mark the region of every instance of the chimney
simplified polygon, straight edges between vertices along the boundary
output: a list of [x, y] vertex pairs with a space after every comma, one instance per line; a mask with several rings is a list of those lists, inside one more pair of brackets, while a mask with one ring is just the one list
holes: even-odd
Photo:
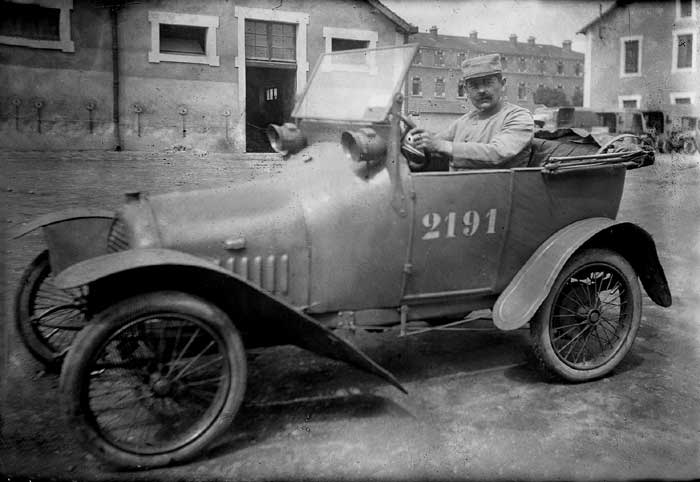
[[513, 45], [517, 45], [517, 35], [515, 34], [510, 34], [509, 39], [510, 41]]
[[469, 38], [473, 40], [477, 40], [478, 36], [478, 32], [475, 30], [474, 30], [469, 33]]
[[535, 45], [535, 40], [536, 40], [534, 36], [529, 36], [527, 40], [528, 44], [533, 45]]
[[437, 26], [433, 25], [429, 30], [432, 37], [437, 39], [438, 34], [438, 30]]
[[562, 47], [564, 51], [571, 51], [572, 41], [570, 40], [564, 40], [562, 43]]

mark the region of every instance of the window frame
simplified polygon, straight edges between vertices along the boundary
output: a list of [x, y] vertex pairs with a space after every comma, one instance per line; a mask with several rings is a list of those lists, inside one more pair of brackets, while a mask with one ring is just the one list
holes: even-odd
[[[244, 22], [244, 29], [248, 24], [248, 22], [263, 24], [265, 25], [265, 32], [268, 42], [266, 46], [268, 50], [268, 54], [267, 57], [255, 56], [248, 56], [248, 44], [244, 45], [244, 50], [246, 54], [246, 62], [262, 62], [266, 63], [295, 65], [296, 57], [296, 44], [294, 47], [294, 54], [293, 58], [272, 58], [272, 51], [274, 44], [272, 29], [273, 26], [278, 25], [290, 26], [294, 32], [293, 38], [296, 40], [296, 25], [288, 22], [278, 22], [256, 19], [247, 19]], [[249, 34], [245, 31], [244, 39]], [[279, 35], [282, 37], [287, 37], [289, 36]]]
[[369, 42], [368, 49], [375, 49], [378, 41], [378, 31], [357, 29], [353, 29], [330, 27], [323, 27], [323, 34], [325, 45], [325, 52], [328, 53], [332, 52], [332, 39], [343, 39]]
[[[517, 94], [518, 100], [527, 100], [528, 88], [527, 83], [523, 81], [522, 81], [518, 83]], [[520, 90], [522, 88], [523, 93], [522, 97], [520, 94]]]
[[[434, 92], [434, 97], [439, 98], [445, 98], [446, 96], [446, 85], [445, 78], [443, 77], [436, 77], [435, 79]], [[439, 94], [437, 89], [439, 80], [442, 84], [442, 94]]]
[[[698, 36], [696, 30], [692, 28], [687, 28], [683, 29], [677, 29], [672, 31], [672, 39], [673, 43], [672, 48], [672, 66], [671, 73], [678, 73], [695, 72], [697, 69], [697, 44]], [[691, 59], [692, 65], [690, 67], [677, 68], [679, 50], [678, 45], [678, 37], [682, 35], [691, 35], [693, 43], [691, 53]]]
[[446, 65], [446, 54], [444, 50], [438, 50], [435, 50], [434, 59], [434, 65], [437, 67], [445, 67]]
[[545, 58], [539, 57], [537, 63], [537, 67], [539, 75], [540, 74], [545, 74], [547, 71], [547, 66]]
[[[190, 14], [156, 11], [148, 11], [148, 20], [151, 25], [151, 48], [148, 54], [148, 62], [152, 63], [169, 62], [201, 64], [218, 67], [220, 63], [220, 58], [217, 54], [217, 30], [219, 26], [219, 17], [211, 15]], [[160, 48], [160, 24], [180, 25], [184, 26], [203, 27], [207, 28], [204, 54], [195, 54], [191, 55], [170, 53], [161, 53]]]
[[[468, 97], [467, 91], [466, 82], [460, 79], [457, 83], [457, 91], [456, 98], [459, 99], [467, 99]], [[459, 92], [460, 86], [463, 88], [464, 93], [465, 94], [460, 96]]]
[[[639, 77], [642, 75], [643, 55], [643, 35], [635, 35], [633, 36], [628, 36], [620, 37], [620, 78], [631, 77]], [[625, 53], [625, 42], [638, 41], [638, 56], [637, 71], [632, 73], [625, 72], [625, 62], [626, 58]]]
[[0, 35], [0, 44], [33, 48], [38, 49], [43, 49], [60, 50], [66, 53], [75, 53], [75, 46], [71, 36], [71, 17], [70, 12], [73, 8], [73, 0], [37, 0], [27, 1], [7, 0], [9, 3], [34, 5], [39, 7], [57, 9], [59, 10], [59, 40], [45, 40], [22, 37]]
[[457, 64], [457, 68], [461, 69], [462, 65], [462, 64], [468, 57], [466, 52], [458, 52], [456, 56]]
[[423, 49], [419, 48], [418, 48], [414, 57], [412, 60], [412, 64], [410, 65], [422, 65]]
[[634, 109], [641, 109], [641, 105], [642, 95], [640, 94], [630, 94], [626, 95], [618, 95], [618, 109], [624, 109], [624, 101], [636, 101], [637, 105]]
[[[422, 97], [423, 94], [422, 89], [422, 78], [417, 76], [415, 76], [411, 78], [411, 96], [416, 97]], [[418, 79], [419, 93], [415, 94], [413, 90], [414, 80]]]
[[696, 0], [690, 0], [691, 4], [691, 15], [686, 17], [681, 16], [681, 0], [676, 0], [676, 21], [693, 20], [697, 20], [696, 8], [697, 8], [696, 4]]
[[[695, 92], [672, 92], [669, 94], [670, 104], [673, 105], [694, 105], [696, 104], [695, 100], [696, 94]], [[680, 98], [690, 98], [690, 104], [677, 104], [676, 101]]]
[[[368, 49], [375, 49], [378, 38], [378, 32], [369, 30], [339, 28], [331, 27], [323, 27], [323, 34], [325, 41], [325, 52], [328, 53], [332, 52], [332, 38], [342, 38], [352, 40], [369, 41]], [[330, 69], [349, 72], [365, 72], [376, 73], [377, 69], [376, 61], [376, 57], [373, 53], [369, 53], [366, 58], [366, 63], [363, 65], [351, 63], [342, 63], [340, 58], [331, 58], [331, 63], [322, 67], [325, 69]]]

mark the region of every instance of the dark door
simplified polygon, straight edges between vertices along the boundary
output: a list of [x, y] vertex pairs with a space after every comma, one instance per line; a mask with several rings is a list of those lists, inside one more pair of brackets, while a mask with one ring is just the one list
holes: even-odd
[[280, 124], [289, 121], [294, 102], [295, 88], [295, 70], [291, 69], [263, 67], [249, 67], [247, 71], [246, 100], [246, 110], [247, 124], [246, 128], [248, 152], [273, 152], [265, 134], [266, 127], [270, 124]]

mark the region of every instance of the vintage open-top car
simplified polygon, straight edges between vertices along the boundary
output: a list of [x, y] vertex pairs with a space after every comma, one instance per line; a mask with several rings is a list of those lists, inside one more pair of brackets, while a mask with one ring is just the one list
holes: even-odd
[[271, 144], [286, 156], [287, 167], [277, 175], [224, 188], [154, 195], [131, 193], [118, 213], [79, 209], [50, 214], [27, 224], [18, 236], [42, 227], [48, 247], [25, 272], [16, 299], [16, 323], [31, 353], [48, 365], [62, 364], [61, 384], [69, 422], [89, 450], [113, 465], [150, 468], [197, 456], [231, 424], [243, 397], [246, 384], [246, 348], [290, 343], [374, 373], [402, 390], [401, 382], [338, 334], [335, 329], [397, 329], [399, 334], [409, 333], [416, 319], [437, 327], [463, 322], [470, 312], [491, 307], [496, 328], [509, 331], [529, 325], [535, 353], [545, 371], [569, 381], [587, 381], [610, 373], [630, 350], [641, 320], [642, 296], [638, 279], [652, 300], [663, 307], [671, 305], [671, 295], [650, 234], [632, 223], [615, 221], [627, 170], [653, 162], [653, 154], [638, 147], [599, 146], [591, 139], [535, 139], [531, 166], [512, 169], [448, 171], [444, 160], [417, 150], [407, 132], [414, 123], [402, 114], [402, 87], [416, 45], [323, 54], [293, 112], [296, 123], [269, 127]]

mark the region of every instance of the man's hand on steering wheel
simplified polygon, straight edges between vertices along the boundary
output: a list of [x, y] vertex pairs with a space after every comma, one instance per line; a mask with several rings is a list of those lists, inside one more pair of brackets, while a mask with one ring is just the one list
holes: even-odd
[[444, 154], [447, 148], [446, 143], [449, 142], [438, 138], [435, 134], [420, 127], [415, 127], [409, 131], [406, 137], [412, 139], [413, 146], [428, 153], [435, 154]]
[[418, 149], [429, 153], [436, 152], [436, 140], [434, 134], [420, 127], [413, 127], [407, 134], [406, 138], [412, 145], [414, 147]]

